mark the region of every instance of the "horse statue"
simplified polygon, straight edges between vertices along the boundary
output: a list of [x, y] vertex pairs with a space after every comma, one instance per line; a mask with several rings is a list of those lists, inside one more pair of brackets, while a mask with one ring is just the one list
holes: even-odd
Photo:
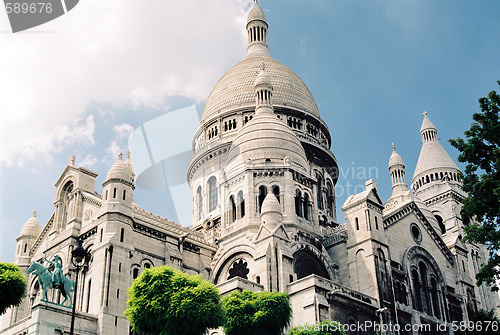
[[73, 303], [71, 293], [74, 291], [75, 285], [74, 281], [62, 275], [60, 282], [54, 282], [51, 272], [41, 264], [35, 261], [32, 261], [28, 269], [28, 273], [32, 273], [38, 277], [38, 282], [42, 289], [43, 293], [41, 300], [48, 302], [47, 295], [47, 289], [58, 289], [62, 295], [66, 299], [60, 304], [63, 305], [69, 298], [71, 307]]

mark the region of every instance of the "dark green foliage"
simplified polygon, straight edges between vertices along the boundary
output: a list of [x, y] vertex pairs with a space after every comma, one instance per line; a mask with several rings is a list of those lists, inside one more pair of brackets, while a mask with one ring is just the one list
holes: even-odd
[[26, 291], [26, 280], [22, 273], [20, 268], [16, 265], [9, 263], [0, 263], [0, 315], [4, 313], [9, 307], [18, 306], [22, 301], [25, 295]]
[[224, 329], [226, 335], [252, 335], [256, 334], [263, 335], [280, 335], [289, 324], [291, 319], [292, 313], [288, 294], [277, 292], [258, 292], [244, 291], [240, 292], [236, 291], [223, 298], [223, 305], [226, 311], [228, 319]]
[[307, 324], [303, 326], [295, 327], [290, 330], [289, 335], [346, 335], [343, 329], [343, 325], [338, 322], [334, 321], [327, 321], [327, 320], [320, 323], [314, 324]]
[[180, 334], [189, 335], [202, 335], [210, 328], [217, 328], [223, 325], [225, 321], [225, 315], [221, 305], [221, 297], [214, 285], [204, 280], [200, 276], [191, 276], [185, 273], [167, 266], [146, 269], [133, 283], [128, 292], [129, 298], [125, 313], [134, 330], [144, 334], [176, 335]]
[[481, 112], [473, 114], [473, 122], [470, 129], [465, 131], [466, 141], [461, 138], [451, 139], [450, 143], [460, 151], [458, 161], [467, 163], [463, 178], [463, 190], [467, 192], [468, 196], [463, 202], [463, 207], [461, 213], [464, 222], [472, 222], [465, 229], [464, 241], [476, 242], [486, 244], [490, 252], [489, 262], [482, 267], [476, 277], [478, 285], [484, 282], [496, 289], [494, 282], [494, 275], [500, 273], [494, 268], [500, 264], [500, 258], [496, 253], [500, 248], [500, 121], [499, 117], [500, 97], [494, 90], [486, 97], [479, 99]]
[[481, 309], [472, 315], [471, 319], [467, 324], [467, 330], [462, 330], [458, 329], [455, 333], [457, 335], [496, 335], [500, 333], [500, 320], [495, 315], [494, 310], [488, 311]]

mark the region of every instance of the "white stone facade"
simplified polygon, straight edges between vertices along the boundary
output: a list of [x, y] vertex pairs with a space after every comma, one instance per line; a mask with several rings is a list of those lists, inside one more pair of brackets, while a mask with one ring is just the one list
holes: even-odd
[[[246, 58], [227, 72], [216, 85], [207, 101], [201, 122], [194, 135], [193, 154], [187, 173], [193, 196], [193, 228], [187, 228], [145, 211], [133, 201], [134, 175], [130, 158], [120, 157], [108, 172], [101, 194], [95, 190], [96, 173], [75, 165], [73, 156], [57, 182], [53, 216], [42, 229], [35, 215], [25, 224], [18, 239], [15, 261], [28, 278], [28, 294], [22, 305], [9, 311], [3, 318], [2, 334], [62, 334], [69, 329], [67, 308], [41, 302], [38, 284], [27, 271], [30, 262], [59, 255], [63, 261], [65, 275], [72, 277], [70, 254], [78, 238], [92, 255], [91, 261], [80, 277], [78, 288], [76, 334], [128, 334], [129, 325], [124, 316], [127, 289], [143, 268], [167, 264], [192, 274], [199, 273], [214, 282], [223, 294], [239, 289], [289, 291], [294, 314], [293, 323], [333, 320], [348, 324], [365, 321], [406, 324], [443, 324], [450, 321], [467, 320], [474, 309], [498, 308], [498, 297], [487, 288], [474, 286], [475, 273], [488, 256], [485, 246], [461, 243], [464, 223], [460, 218], [461, 201], [466, 196], [462, 190], [457, 167], [438, 142], [436, 128], [425, 114], [421, 132], [423, 144], [410, 191], [407, 186], [404, 161], [394, 149], [388, 163], [393, 192], [385, 204], [379, 197], [375, 180], [366, 181], [366, 191], [349, 197], [343, 205], [345, 223], [340, 224], [336, 216], [335, 187], [338, 177], [338, 166], [331, 149], [331, 136], [307, 87], [291, 69], [271, 58], [267, 41], [268, 24], [262, 10], [255, 4], [247, 20], [248, 46]], [[50, 300], [57, 303], [61, 298], [53, 292]]]

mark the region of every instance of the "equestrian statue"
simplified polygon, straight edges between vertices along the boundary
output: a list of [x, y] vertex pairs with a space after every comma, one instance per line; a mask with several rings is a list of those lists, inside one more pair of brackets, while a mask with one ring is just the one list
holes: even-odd
[[[75, 282], [64, 275], [62, 271], [62, 259], [57, 255], [55, 255], [53, 260], [51, 261], [45, 257], [43, 258], [51, 265], [47, 268], [40, 263], [33, 261], [28, 269], [28, 273], [32, 273], [38, 277], [38, 282], [42, 289], [43, 294], [41, 300], [48, 302], [47, 295], [47, 289], [58, 289], [65, 299], [61, 304], [62, 306], [69, 298], [70, 304], [69, 306], [72, 306], [73, 302], [71, 294], [74, 290]], [[52, 271], [48, 270], [53, 267]]]

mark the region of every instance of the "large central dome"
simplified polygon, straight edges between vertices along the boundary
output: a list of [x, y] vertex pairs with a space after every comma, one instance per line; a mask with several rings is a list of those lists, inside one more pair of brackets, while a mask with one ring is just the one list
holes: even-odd
[[255, 80], [262, 67], [262, 63], [265, 63], [266, 71], [271, 78], [274, 89], [273, 102], [274, 107], [284, 107], [298, 110], [319, 118], [319, 110], [311, 93], [304, 83], [290, 68], [275, 60], [269, 55], [266, 37], [267, 24], [264, 14], [256, 4], [249, 16], [248, 22], [259, 21], [263, 24], [262, 37], [257, 35], [260, 40], [252, 40], [253, 36], [248, 36], [251, 40], [246, 58], [238, 64], [231, 68], [218, 82], [208, 97], [203, 114], [202, 123], [226, 111], [248, 107], [255, 108], [255, 97], [254, 86]]

